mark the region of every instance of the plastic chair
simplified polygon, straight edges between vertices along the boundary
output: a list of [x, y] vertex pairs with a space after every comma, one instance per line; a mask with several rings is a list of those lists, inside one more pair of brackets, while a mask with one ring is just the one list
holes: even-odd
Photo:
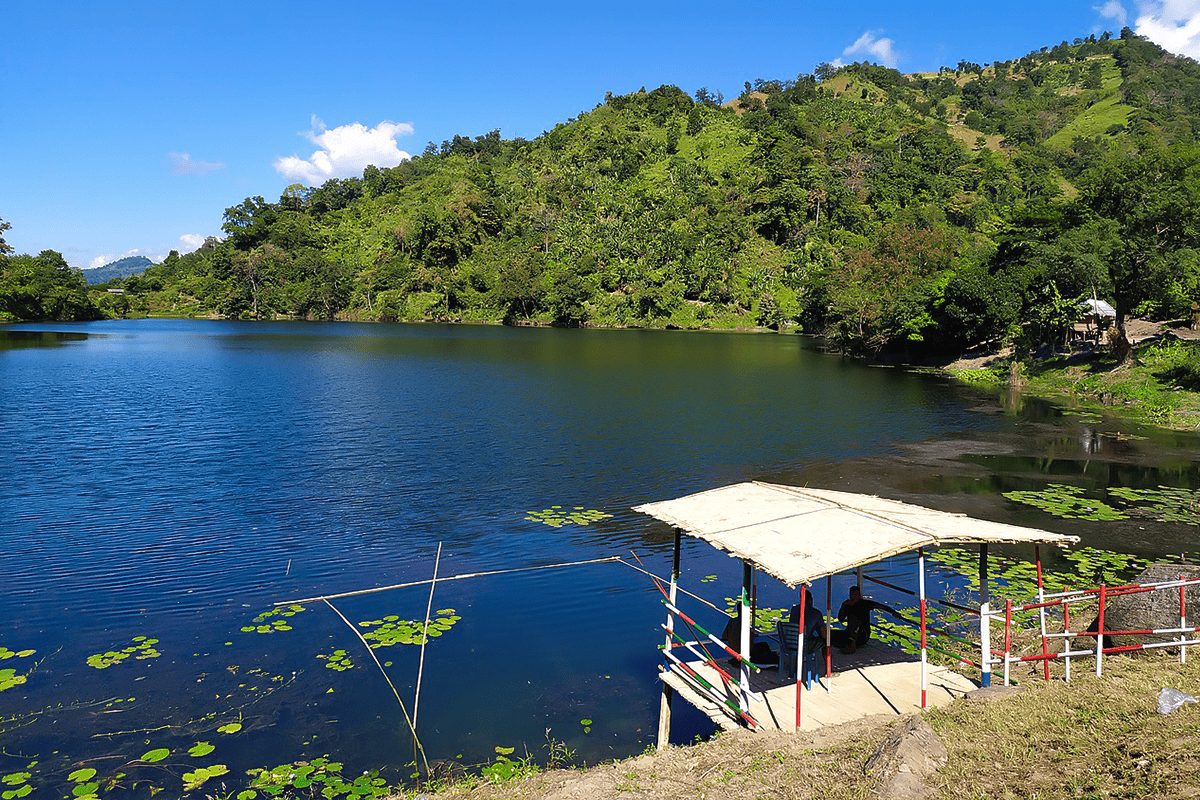
[[[781, 620], [776, 623], [780, 647], [779, 671], [785, 680], [792, 681], [796, 680], [796, 660], [799, 636], [798, 626], [793, 622], [786, 622]], [[814, 680], [818, 680], [821, 673], [822, 654], [824, 641], [820, 638], [811, 635], [806, 638], [803, 665], [805, 687], [811, 690]]]

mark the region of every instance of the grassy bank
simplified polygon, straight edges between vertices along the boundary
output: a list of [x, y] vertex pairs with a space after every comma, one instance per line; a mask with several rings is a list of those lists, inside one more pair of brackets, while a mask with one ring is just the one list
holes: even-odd
[[[1158, 691], [1167, 685], [1200, 695], [1200, 664], [1196, 658], [1182, 666], [1170, 655], [1107, 658], [1102, 679], [1081, 671], [1074, 683], [1029, 681], [1024, 689], [990, 702], [959, 701], [925, 715], [947, 750], [947, 760], [929, 782], [931, 796], [948, 800], [1015, 797], [1086, 798], [1194, 797], [1200, 794], [1200, 755], [1195, 746], [1200, 728], [1200, 706], [1189, 705], [1166, 717], [1155, 712]], [[863, 798], [872, 797], [877, 777], [866, 773], [867, 759], [898, 722], [896, 717], [876, 717], [802, 736], [726, 734], [706, 742], [591, 768], [540, 771], [503, 781], [476, 779], [443, 788], [434, 795], [447, 800], [523, 800], [635, 798]]]
[[996, 388], [1011, 387], [1026, 393], [1059, 401], [1075, 409], [1101, 413], [1114, 413], [1137, 422], [1184, 430], [1200, 430], [1200, 342], [1171, 341], [1139, 347], [1135, 364], [1122, 367], [1110, 356], [1103, 355], [1084, 360], [1074, 357], [1063, 357], [1018, 364], [1014, 381], [1013, 361], [1003, 360], [984, 368], [947, 370], [953, 377], [967, 384]]

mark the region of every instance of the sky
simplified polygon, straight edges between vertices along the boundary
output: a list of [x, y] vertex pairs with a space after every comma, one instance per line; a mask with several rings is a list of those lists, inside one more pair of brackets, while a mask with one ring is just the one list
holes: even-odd
[[252, 195], [275, 199], [286, 186], [360, 174], [366, 163], [388, 166], [456, 134], [479, 135], [498, 128], [504, 136], [532, 137], [600, 103], [607, 91], [618, 94], [670, 83], [692, 92], [701, 87], [736, 97], [747, 79], [793, 77], [823, 62], [873, 61], [908, 72], [932, 70], [964, 60], [986, 63], [1127, 24], [1173, 52], [1200, 57], [1200, 0], [1010, 0], [1004, 3], [922, 2], [653, 2], [528, 3], [270, 2], [99, 0], [4, 0], [0, 23], [0, 217], [13, 224], [5, 239], [19, 252], [60, 251], [75, 267], [97, 266], [130, 253], [161, 260], [170, 250], [188, 251], [219, 232], [223, 210]]

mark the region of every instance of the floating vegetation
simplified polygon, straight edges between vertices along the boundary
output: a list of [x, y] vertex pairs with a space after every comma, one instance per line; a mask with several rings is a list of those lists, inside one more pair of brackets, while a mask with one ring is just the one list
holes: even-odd
[[0, 645], [0, 661], [7, 660], [13, 658], [26, 658], [33, 655], [37, 652], [32, 649], [26, 649], [19, 651], [14, 651], [4, 646]]
[[241, 627], [240, 631], [249, 633], [269, 634], [293, 630], [289, 619], [307, 610], [303, 605], [292, 604], [287, 606], [276, 607], [263, 612], [254, 617], [251, 624]]
[[89, 767], [75, 770], [67, 776], [69, 781], [74, 784], [71, 795], [79, 800], [97, 800], [101, 782], [94, 780], [97, 775], [97, 770]]
[[320, 797], [329, 800], [385, 797], [391, 792], [385, 780], [379, 776], [377, 771], [371, 771], [347, 780], [342, 774], [345, 765], [324, 757], [277, 766], [271, 769], [252, 769], [247, 772], [252, 778], [250, 788], [237, 794], [237, 800], [255, 800], [260, 792], [267, 797], [301, 797], [291, 790], [299, 790], [306, 796]]
[[612, 515], [596, 509], [586, 509], [582, 506], [576, 506], [569, 510], [565, 510], [561, 505], [555, 505], [540, 511], [526, 511], [525, 521], [538, 522], [556, 528], [574, 524], [584, 526], [612, 517]]
[[1011, 500], [1036, 507], [1057, 517], [1098, 521], [1126, 520], [1128, 516], [1105, 502], [1085, 497], [1085, 490], [1081, 487], [1059, 484], [1050, 484], [1041, 490], [1019, 491], [1004, 492], [1003, 496]]
[[155, 748], [143, 754], [140, 760], [149, 763], [157, 763], [166, 759], [170, 754], [170, 750], [167, 748]]
[[25, 770], [7, 774], [0, 776], [0, 800], [15, 800], [26, 797], [34, 791], [33, 785], [28, 782], [32, 775], [30, 771], [38, 763], [34, 761], [29, 764]]
[[1200, 493], [1181, 488], [1161, 486], [1154, 489], [1137, 489], [1122, 487], [1109, 488], [1109, 494], [1137, 506], [1132, 513], [1153, 518], [1157, 521], [1179, 523], [1191, 525], [1200, 525]]
[[536, 773], [538, 769], [528, 757], [521, 759], [514, 759], [510, 757], [515, 751], [514, 747], [495, 746], [496, 756], [494, 762], [485, 766], [480, 770], [482, 777], [494, 784], [504, 783], [519, 778]]
[[335, 649], [328, 653], [318, 653], [315, 658], [325, 661], [325, 668], [338, 671], [345, 671], [353, 668], [353, 662], [347, 650], [343, 649]]
[[699, 579], [699, 583], [711, 583], [716, 581], [718, 576], [714, 574], [709, 574], [711, 575], [706, 575]]
[[228, 735], [236, 734], [242, 730], [243, 726], [241, 722], [232, 722], [219, 726], [216, 730], [220, 733]]
[[[763, 633], [772, 633], [776, 631], [776, 627], [778, 622], [787, 618], [791, 609], [783, 608], [757, 607], [754, 612], [754, 627], [756, 631]], [[726, 597], [726, 612], [732, 616], [737, 617], [738, 600], [731, 597]]]
[[216, 748], [210, 743], [206, 741], [196, 742], [187, 752], [189, 756], [196, 758], [207, 756], [213, 752]]
[[[0, 672], [0, 692], [22, 685], [27, 682], [28, 674], [21, 674], [14, 668], [2, 668]], [[29, 658], [37, 652], [33, 649], [25, 649], [18, 651], [14, 651], [0, 644], [0, 661]]]
[[585, 734], [589, 734], [592, 728], [593, 720], [589, 718], [584, 718], [579, 721]]
[[86, 660], [87, 665], [99, 670], [103, 670], [120, 663], [132, 657], [136, 660], [146, 660], [161, 657], [161, 652], [154, 646], [160, 641], [156, 638], [149, 638], [145, 636], [137, 636], [132, 639], [132, 644], [120, 650], [90, 655]]
[[183, 773], [183, 792], [192, 791], [199, 788], [209, 780], [229, 773], [228, 766], [221, 764], [215, 764], [207, 767], [202, 767], [195, 770]]
[[389, 615], [378, 619], [358, 622], [359, 627], [371, 629], [362, 636], [374, 650], [399, 644], [420, 645], [426, 643], [429, 638], [437, 638], [450, 630], [461, 618], [453, 608], [438, 609], [426, 628], [424, 620], [405, 620], [396, 615]]

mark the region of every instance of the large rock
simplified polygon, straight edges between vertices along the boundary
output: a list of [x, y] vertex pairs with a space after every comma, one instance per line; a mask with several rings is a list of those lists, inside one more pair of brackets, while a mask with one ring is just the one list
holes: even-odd
[[864, 770], [873, 780], [875, 796], [891, 800], [922, 800], [933, 795], [930, 780], [947, 761], [947, 751], [935, 732], [921, 716], [913, 715], [893, 728], [886, 739], [878, 746], [865, 763]]
[[[1105, 630], [1161, 629], [1179, 627], [1179, 589], [1173, 588], [1116, 597], [1106, 602], [1105, 619]], [[1151, 583], [1177, 580], [1182, 576], [1189, 579], [1200, 578], [1200, 566], [1156, 563], [1151, 565], [1135, 579], [1133, 583]], [[1178, 639], [1180, 634], [1165, 635], [1123, 636], [1106, 636], [1106, 647]], [[1188, 586], [1185, 591], [1185, 604], [1189, 626], [1200, 625], [1200, 586]], [[1096, 621], [1088, 629], [1096, 631]], [[1080, 641], [1076, 640], [1073, 646], [1078, 648]], [[1192, 633], [1187, 638], [1197, 638]]]

